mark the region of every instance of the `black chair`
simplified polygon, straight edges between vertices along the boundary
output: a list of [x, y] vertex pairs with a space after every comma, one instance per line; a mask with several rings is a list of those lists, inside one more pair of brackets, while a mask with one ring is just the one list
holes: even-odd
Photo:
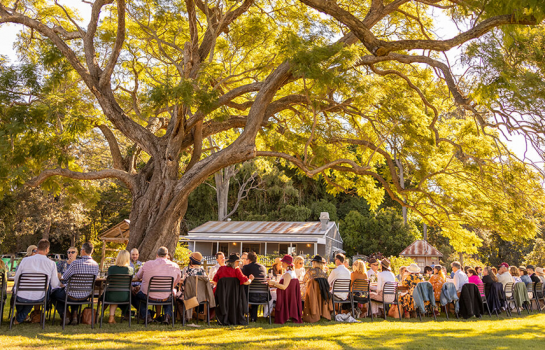
[[541, 301], [543, 301], [545, 306], [544, 286], [545, 285], [541, 282], [537, 283], [536, 282], [534, 289], [534, 293], [536, 304], [537, 309], [540, 313], [543, 310], [541, 306], [540, 300]]
[[[174, 299], [172, 294], [174, 281], [174, 278], [169, 276], [153, 276], [150, 280], [146, 297], [146, 310], [148, 310], [150, 305], [153, 306], [166, 306], [171, 305], [173, 314], [172, 317], [172, 327], [174, 327], [175, 319], [175, 311]], [[168, 292], [170, 296], [165, 300], [161, 301], [152, 299], [150, 301], [149, 293], [166, 293]], [[139, 323], [139, 318], [143, 315], [139, 315], [140, 311], [140, 304], [144, 302], [139, 300], [138, 314], [137, 323]], [[148, 324], [148, 319], [147, 315], [144, 315], [145, 323], [146, 328]]]
[[[101, 301], [101, 308], [100, 328], [102, 328], [104, 313], [105, 305], [129, 305], [129, 328], [131, 327], [131, 323], [130, 310], [132, 298], [131, 288], [132, 280], [132, 276], [127, 274], [120, 274], [118, 275], [109, 275], [105, 282], [105, 286], [102, 294], [99, 298], [99, 304]], [[106, 300], [106, 296], [107, 292], [124, 292], [128, 293], [128, 301], [124, 302], [115, 302]]]
[[516, 304], [514, 296], [514, 289], [513, 291], [514, 284], [513, 282], [509, 282], [504, 286], [504, 290], [506, 303], [506, 313], [510, 316], [512, 316], [511, 309], [511, 303], [513, 303], [516, 309], [518, 314], [520, 315], [520, 311], [518, 306]]
[[[201, 302], [200, 302], [198, 306], [194, 308], [197, 310], [197, 323], [198, 321], [198, 311], [201, 305], [205, 305], [206, 306], [207, 316], [207, 323], [209, 327], [210, 325], [210, 302], [209, 300], [205, 300]], [[210, 282], [207, 277], [203, 276], [197, 276], [197, 283], [199, 283], [198, 289], [202, 288], [207, 289]], [[186, 322], [186, 307], [185, 302], [183, 302], [182, 311], [182, 325], [185, 326]], [[193, 277], [189, 277], [185, 280], [184, 284], [188, 282], [189, 278]]]
[[7, 283], [6, 274], [4, 273], [0, 273], [0, 327], [2, 322], [5, 303], [5, 299], [7, 296]]
[[[336, 319], [336, 311], [335, 304], [350, 304], [352, 311], [352, 315], [354, 315], [354, 306], [353, 301], [351, 297], [351, 289], [350, 291], [351, 283], [351, 279], [336, 279], [333, 284], [331, 294], [333, 305], [333, 318]], [[338, 298], [335, 294], [338, 293], [347, 293], [347, 299], [345, 300]]]
[[387, 315], [387, 311], [386, 306], [389, 305], [397, 305], [400, 320], [402, 320], [401, 309], [403, 305], [399, 302], [397, 289], [398, 283], [396, 282], [386, 282], [383, 287], [382, 294], [382, 298], [384, 318], [386, 320]]
[[[49, 280], [48, 275], [39, 273], [22, 273], [18, 278], [18, 279], [15, 283], [13, 290], [12, 301], [9, 314], [10, 322], [10, 329], [12, 329], [13, 322], [16, 305], [29, 305], [34, 306], [41, 305], [41, 319], [42, 329], [45, 329], [45, 315], [47, 303]], [[17, 302], [17, 294], [24, 291], [25, 292], [44, 292], [44, 297], [42, 301], [34, 302]]]
[[[264, 305], [269, 305], [270, 299], [271, 298], [270, 293], [270, 288], [266, 280], [261, 280], [255, 279], [249, 286], [248, 284], [247, 293], [248, 307], [252, 305], [258, 306], [261, 305], [266, 306]], [[251, 301], [251, 295], [258, 297], [257, 299], [261, 299], [266, 300], [261, 302], [257, 301]], [[269, 320], [269, 324], [272, 324], [272, 312], [269, 312], [268, 318]], [[249, 311], [247, 314], [247, 321], [249, 324]], [[265, 298], [259, 298], [263, 296]]]
[[[478, 283], [477, 285], [482, 301], [484, 307], [485, 305], [488, 312], [490, 317], [491, 317], [491, 313], [487, 300], [485, 292], [485, 284], [483, 283]], [[496, 313], [497, 315], [497, 312]]]
[[[90, 305], [93, 312], [91, 314], [91, 328], [94, 328], [95, 319], [94, 304], [94, 290], [96, 275], [92, 274], [75, 274], [70, 277], [66, 283], [63, 315], [65, 316], [69, 305], [74, 305], [78, 306], [78, 311], [77, 313], [79, 319], [82, 305]], [[75, 293], [82, 294], [87, 294], [87, 297], [76, 299], [69, 296]], [[62, 322], [62, 329], [65, 330], [65, 325], [66, 317], [63, 317]], [[55, 313], [53, 313], [53, 325], [55, 320]]]
[[374, 318], [371, 308], [370, 287], [370, 281], [363, 279], [355, 279], [352, 285], [351, 292], [352, 303], [353, 302], [364, 304], [368, 304], [368, 315], [370, 315], [373, 322]]

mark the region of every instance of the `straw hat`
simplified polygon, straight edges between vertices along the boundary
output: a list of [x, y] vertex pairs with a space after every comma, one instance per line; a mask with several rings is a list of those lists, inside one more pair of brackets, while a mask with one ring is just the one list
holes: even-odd
[[407, 269], [407, 271], [410, 273], [419, 273], [421, 272], [421, 268], [416, 264], [412, 263], [412, 265], [411, 263]]
[[33, 251], [38, 249], [36, 245], [31, 245], [27, 248], [27, 252], [26, 255], [28, 256], [32, 255]]
[[191, 254], [189, 258], [192, 265], [201, 265], [201, 262], [203, 258], [202, 254], [199, 252], [195, 252]]

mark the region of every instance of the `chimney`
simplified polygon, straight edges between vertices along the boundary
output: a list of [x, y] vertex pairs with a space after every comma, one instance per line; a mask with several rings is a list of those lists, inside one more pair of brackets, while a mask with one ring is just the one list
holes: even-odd
[[329, 213], [327, 212], [321, 212], [319, 217], [321, 224], [321, 230], [323, 231], [327, 230], [327, 228], [329, 221]]

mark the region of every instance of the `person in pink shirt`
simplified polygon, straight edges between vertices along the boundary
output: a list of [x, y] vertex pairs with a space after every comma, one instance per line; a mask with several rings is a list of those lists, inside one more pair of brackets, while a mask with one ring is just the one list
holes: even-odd
[[477, 273], [474, 268], [469, 268], [468, 271], [467, 276], [468, 274], [468, 283], [472, 283], [476, 284], [483, 283], [481, 279], [479, 277]]
[[[141, 300], [139, 312], [141, 318], [148, 317], [148, 323], [153, 321], [151, 314], [146, 308], [146, 304], [147, 292], [149, 287], [149, 283], [152, 277], [159, 276], [166, 276], [175, 278], [173, 286], [175, 286], [179, 283], [181, 276], [179, 265], [167, 259], [168, 253], [168, 249], [165, 247], [160, 247], [157, 252], [156, 260], [151, 260], [142, 265], [135, 277], [142, 280], [141, 288], [132, 300], [133, 300], [133, 306], [137, 307]], [[161, 301], [165, 301], [172, 297], [175, 292], [174, 289], [172, 293], [166, 292], [152, 292], [149, 296], [150, 300]], [[165, 307], [164, 312], [165, 316], [162, 322], [167, 324], [171, 323], [172, 312], [172, 308], [170, 305]]]

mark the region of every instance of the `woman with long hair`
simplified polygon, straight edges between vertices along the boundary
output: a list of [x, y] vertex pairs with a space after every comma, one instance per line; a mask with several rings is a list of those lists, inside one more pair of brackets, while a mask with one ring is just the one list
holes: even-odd
[[483, 276], [482, 281], [485, 285], [485, 294], [487, 297], [489, 293], [491, 288], [492, 284], [498, 282], [498, 279], [492, 268], [493, 267], [488, 266], [483, 269]]
[[[133, 275], [134, 273], [133, 269], [129, 266], [130, 264], [130, 255], [129, 251], [125, 250], [121, 250], [118, 254], [115, 265], [108, 267], [108, 275]], [[124, 302], [129, 301], [129, 292], [113, 292], [106, 292], [106, 300], [110, 302]], [[115, 312], [118, 304], [110, 304], [109, 313], [109, 318], [108, 323], [115, 324]], [[129, 305], [123, 305], [119, 307], [124, 315], [128, 314], [129, 310]]]
[[513, 279], [513, 283], [522, 282], [521, 278], [520, 277], [519, 269], [515, 266], [510, 266], [509, 269], [509, 271]]
[[432, 284], [434, 292], [434, 297], [436, 302], [439, 306], [436, 311], [436, 315], [439, 315], [441, 309], [440, 304], [440, 299], [442, 289], [443, 285], [446, 281], [446, 277], [444, 273], [443, 268], [441, 265], [435, 265], [433, 269], [433, 274], [428, 281]]

